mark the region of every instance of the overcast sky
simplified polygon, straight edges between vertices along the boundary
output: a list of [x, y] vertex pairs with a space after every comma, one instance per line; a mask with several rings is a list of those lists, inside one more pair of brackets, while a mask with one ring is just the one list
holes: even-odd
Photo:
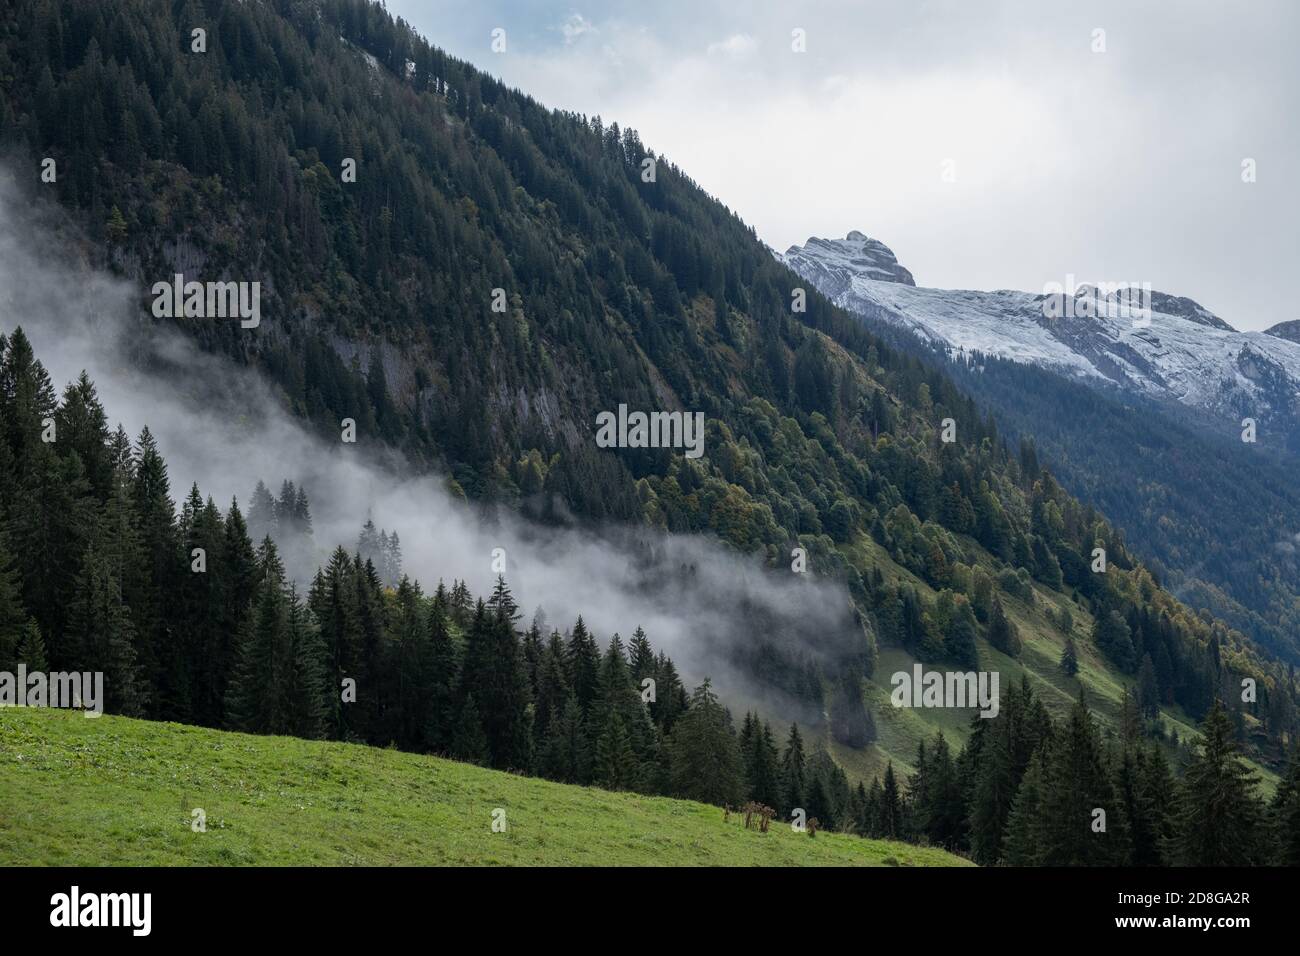
[[[638, 128], [643, 140], [755, 226], [760, 237], [780, 251], [813, 235], [839, 238], [855, 228], [889, 245], [922, 286], [1041, 291], [1047, 282], [1149, 282], [1157, 290], [1192, 297], [1240, 329], [1258, 329], [1300, 316], [1293, 288], [1300, 255], [1300, 58], [1300, 2], [1054, 2], [1050, 0], [830, 0], [808, 3], [749, 0], [608, 0], [586, 4], [527, 0], [389, 0], [387, 5], [435, 44], [551, 105]], [[506, 52], [491, 52], [491, 32], [505, 29]], [[806, 53], [792, 52], [792, 30], [805, 30]], [[1254, 160], [1256, 182], [1243, 182], [1243, 160]]]

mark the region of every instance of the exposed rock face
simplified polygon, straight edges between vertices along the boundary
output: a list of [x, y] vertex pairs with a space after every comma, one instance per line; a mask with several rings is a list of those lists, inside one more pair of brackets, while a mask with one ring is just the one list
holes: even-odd
[[1280, 323], [1265, 330], [1265, 334], [1300, 344], [1300, 320], [1293, 320]]
[[863, 277], [878, 281], [898, 283], [915, 288], [915, 282], [910, 272], [900, 264], [892, 250], [882, 243], [857, 231], [852, 231], [843, 239], [834, 240], [810, 238], [805, 246], [792, 246], [781, 258], [797, 272], [814, 283], [820, 291], [833, 298], [848, 288], [853, 278]]

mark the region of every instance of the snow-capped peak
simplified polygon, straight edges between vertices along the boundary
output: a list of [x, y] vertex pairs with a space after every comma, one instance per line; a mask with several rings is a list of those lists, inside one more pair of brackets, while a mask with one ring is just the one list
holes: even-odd
[[822, 268], [826, 281], [835, 282], [837, 278], [846, 280], [850, 276], [861, 276], [879, 281], [900, 283], [909, 286], [916, 286], [912, 274], [899, 263], [893, 251], [883, 243], [855, 230], [850, 232], [844, 239], [825, 239], [811, 237], [804, 246], [791, 246], [782, 258], [789, 265], [792, 259], [802, 258], [810, 268]]
[[811, 238], [802, 246], [793, 246], [778, 258], [838, 305], [860, 315], [897, 324], [956, 353], [981, 353], [1049, 368], [1099, 386], [1107, 384], [1213, 412], [1225, 418], [1284, 416], [1293, 428], [1300, 401], [1300, 323], [1284, 323], [1265, 332], [1240, 332], [1192, 299], [1133, 287], [1117, 292], [1068, 282], [1066, 295], [999, 290], [991, 292], [919, 288], [886, 244], [855, 230], [842, 239]]

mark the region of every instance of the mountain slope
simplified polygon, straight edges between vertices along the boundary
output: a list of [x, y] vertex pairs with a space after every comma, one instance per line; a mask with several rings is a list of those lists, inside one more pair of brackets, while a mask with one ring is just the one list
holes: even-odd
[[1226, 428], [1239, 429], [1241, 417], [1256, 418], [1261, 440], [1282, 448], [1300, 449], [1297, 413], [1300, 408], [1300, 346], [1279, 332], [1239, 332], [1192, 300], [1152, 291], [1147, 315], [1139, 313], [1140, 301], [1119, 290], [1108, 293], [1088, 285], [1051, 295], [1009, 291], [983, 292], [917, 288], [905, 269], [906, 281], [886, 275], [867, 263], [869, 259], [895, 260], [892, 250], [856, 231], [842, 240], [812, 239], [804, 246], [794, 246], [779, 258], [814, 284], [837, 304], [855, 312], [894, 321], [957, 352], [974, 353], [1034, 364], [1098, 387], [1116, 387], [1140, 396], [1180, 404], [1209, 414]]
[[[685, 801], [608, 792], [532, 779], [446, 760], [357, 745], [254, 736], [108, 716], [95, 720], [73, 713], [7, 708], [0, 716], [0, 865], [114, 866], [129, 865], [606, 865], [652, 866], [965, 865], [966, 861], [939, 850], [826, 832], [810, 838], [778, 823], [766, 833], [745, 829], [739, 814], [725, 822], [720, 808]], [[192, 831], [194, 808], [205, 810], [206, 832]], [[505, 832], [493, 832], [493, 813], [504, 809]]]
[[[932, 357], [995, 414], [1001, 427], [1015, 439], [1029, 441], [1069, 489], [1116, 521], [1135, 550], [1154, 565], [1161, 578], [1193, 607], [1208, 609], [1291, 661], [1300, 660], [1300, 575], [1291, 536], [1300, 528], [1300, 498], [1289, 457], [1278, 456], [1263, 437], [1258, 444], [1244, 443], [1232, 422], [1222, 428], [1206, 417], [1206, 411], [1112, 384], [1085, 355], [1072, 347], [1056, 324], [1044, 322], [1028, 294], [913, 290], [904, 284], [887, 285], [852, 261], [861, 240], [817, 240], [787, 253], [787, 260], [819, 288], [858, 311], [872, 329], [892, 337], [901, 347]], [[1155, 314], [1151, 329], [1176, 328], [1194, 352], [1200, 335], [1222, 341], [1236, 335], [1190, 301], [1155, 295], [1152, 303], [1168, 311]], [[1024, 304], [1019, 313], [1007, 310], [1012, 300]]]
[[[1102, 515], [1071, 497], [1038, 462], [1021, 461], [953, 378], [891, 345], [818, 293], [796, 308], [798, 277], [774, 260], [742, 221], [618, 124], [551, 111], [426, 43], [376, 5], [350, 0], [290, 4], [217, 2], [178, 9], [137, 0], [107, 6], [87, 0], [18, 0], [0, 19], [1, 129], [30, 171], [49, 155], [63, 172], [50, 189], [91, 235], [78, 249], [146, 288], [181, 271], [190, 279], [260, 281], [267, 292], [258, 329], [227, 321], [154, 319], [142, 300], [141, 352], [148, 352], [150, 322], [172, 322], [202, 343], [263, 371], [280, 386], [283, 401], [323, 435], [337, 439], [341, 419], [356, 419], [363, 449], [397, 446], [419, 466], [443, 465], [472, 498], [509, 502], [544, 521], [641, 522], [672, 532], [710, 533], [786, 574], [795, 544], [808, 550], [811, 571], [843, 581], [856, 605], [849, 652], [820, 659], [816, 691], [832, 715], [875, 691], [877, 646], [950, 668], [988, 667], [992, 605], [1038, 586], [1083, 609], [1077, 640], [1094, 641], [1086, 623], [1101, 618], [1106, 680], [1131, 683], [1145, 658], [1152, 658], [1158, 702], [1197, 717], [1243, 674], [1257, 676], [1273, 700], [1292, 701], [1292, 681], [1237, 631], [1180, 605], [1157, 585]], [[618, 407], [702, 411], [708, 420], [704, 455], [696, 461], [662, 448], [600, 449], [593, 440], [595, 415]], [[755, 619], [752, 670], [772, 684], [790, 679], [789, 661], [765, 654], [780, 636]], [[1295, 721], [1261, 709], [1238, 717], [1274, 751]], [[900, 290], [910, 276], [873, 246], [867, 259]], [[186, 52], [196, 17], [208, 26], [207, 53]], [[60, 613], [54, 601], [40, 622], [60, 647]], [[914, 715], [933, 729], [963, 718], [950, 712]], [[842, 733], [832, 717], [829, 732], [860, 750], [866, 734]], [[1097, 546], [1110, 556], [1106, 573], [1088, 569]], [[357, 159], [356, 182], [343, 178], [346, 159]]]

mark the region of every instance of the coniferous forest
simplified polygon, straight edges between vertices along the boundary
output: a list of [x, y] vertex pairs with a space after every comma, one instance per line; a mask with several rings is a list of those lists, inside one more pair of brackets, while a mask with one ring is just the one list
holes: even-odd
[[[1292, 759], [1271, 803], [1263, 802], [1228, 713], [1216, 698], [1179, 776], [1143, 727], [1159, 704], [1148, 667], [1134, 697], [1125, 691], [1118, 738], [1104, 741], [1083, 697], [1064, 719], [1053, 719], [1025, 680], [1006, 689], [996, 718], [973, 717], [970, 741], [956, 751], [942, 734], [919, 745], [910, 779], [893, 770], [854, 787], [822, 744], [808, 742], [797, 724], [776, 728], [752, 712], [737, 723], [707, 678], [691, 690], [641, 629], [598, 639], [579, 618], [562, 633], [538, 615], [527, 623], [503, 577], [489, 595], [474, 597], [462, 582], [438, 582], [428, 592], [401, 571], [400, 535], [365, 524], [351, 553], [340, 546], [302, 592], [287, 576], [278, 550], [313, 534], [307, 492], [285, 480], [277, 498], [259, 481], [245, 517], [236, 499], [223, 510], [195, 485], [176, 504], [164, 459], [147, 427], [134, 441], [110, 420], [85, 376], [58, 393], [20, 328], [4, 339], [0, 375], [0, 488], [7, 521], [0, 558], [0, 669], [103, 671], [109, 712], [251, 732], [392, 746], [569, 783], [686, 798], [733, 808], [753, 802], [787, 816], [798, 807], [822, 829], [925, 843], [961, 852], [986, 865], [1232, 865], [1300, 863], [1300, 761]], [[1084, 819], [1097, 807], [1107, 808], [1106, 841], [1069, 821]], [[988, 629], [1009, 628], [994, 598]], [[42, 441], [49, 420], [62, 439]]]
[[[383, 747], [586, 788], [710, 803], [728, 825], [735, 811], [811, 821], [815, 831], [937, 847], [985, 866], [1216, 866], [1300, 864], [1300, 717], [1292, 593], [1266, 553], [1238, 565], [1226, 554], [1262, 535], [1269, 521], [1236, 526], [1197, 574], [1178, 572], [1200, 538], [1233, 524], [1216, 497], [1235, 475], [1201, 485], [1193, 461], [1171, 468], [1188, 512], [1162, 515], [1161, 465], [1146, 465], [1132, 495], [1096, 494], [1089, 477], [1121, 466], [1124, 443], [1144, 437], [1135, 415], [1096, 401], [1114, 430], [1084, 453], [1058, 421], [1036, 442], [1033, 416], [1018, 412], [1019, 365], [974, 377], [904, 336], [885, 335], [801, 284], [742, 219], [617, 121], [553, 109], [441, 50], [379, 4], [362, 0], [12, 0], [0, 14], [0, 161], [66, 221], [75, 258], [139, 288], [142, 365], [149, 366], [148, 330], [168, 323], [205, 355], [260, 376], [299, 428], [328, 443], [351, 421], [362, 453], [441, 477], [465, 508], [501, 507], [542, 529], [619, 527], [706, 538], [760, 563], [773, 581], [800, 560], [843, 595], [853, 627], [821, 645], [775, 628], [756, 607], [726, 608], [746, 635], [719, 674], [680, 671], [647, 622], [629, 618], [610, 634], [521, 605], [506, 574], [478, 595], [461, 579], [425, 580], [402, 559], [412, 531], [359, 521], [350, 541], [316, 541], [311, 493], [293, 467], [251, 477], [245, 496], [224, 502], [170, 480], [166, 452], [148, 428], [128, 435], [89, 377], [53, 382], [16, 313], [0, 311], [0, 671], [102, 671], [108, 714], [232, 731]], [[890, 673], [914, 666], [1003, 676], [996, 716], [901, 714], [889, 702]], [[184, 270], [202, 279], [261, 282], [263, 324], [151, 317], [145, 289]], [[705, 453], [696, 459], [664, 447], [598, 448], [591, 422], [618, 406], [704, 413]], [[1291, 492], [1259, 493], [1280, 514]], [[196, 25], [207, 30], [201, 55], [188, 46]], [[38, 182], [47, 157], [59, 177]], [[1064, 397], [1059, 420], [1079, 413]]]

